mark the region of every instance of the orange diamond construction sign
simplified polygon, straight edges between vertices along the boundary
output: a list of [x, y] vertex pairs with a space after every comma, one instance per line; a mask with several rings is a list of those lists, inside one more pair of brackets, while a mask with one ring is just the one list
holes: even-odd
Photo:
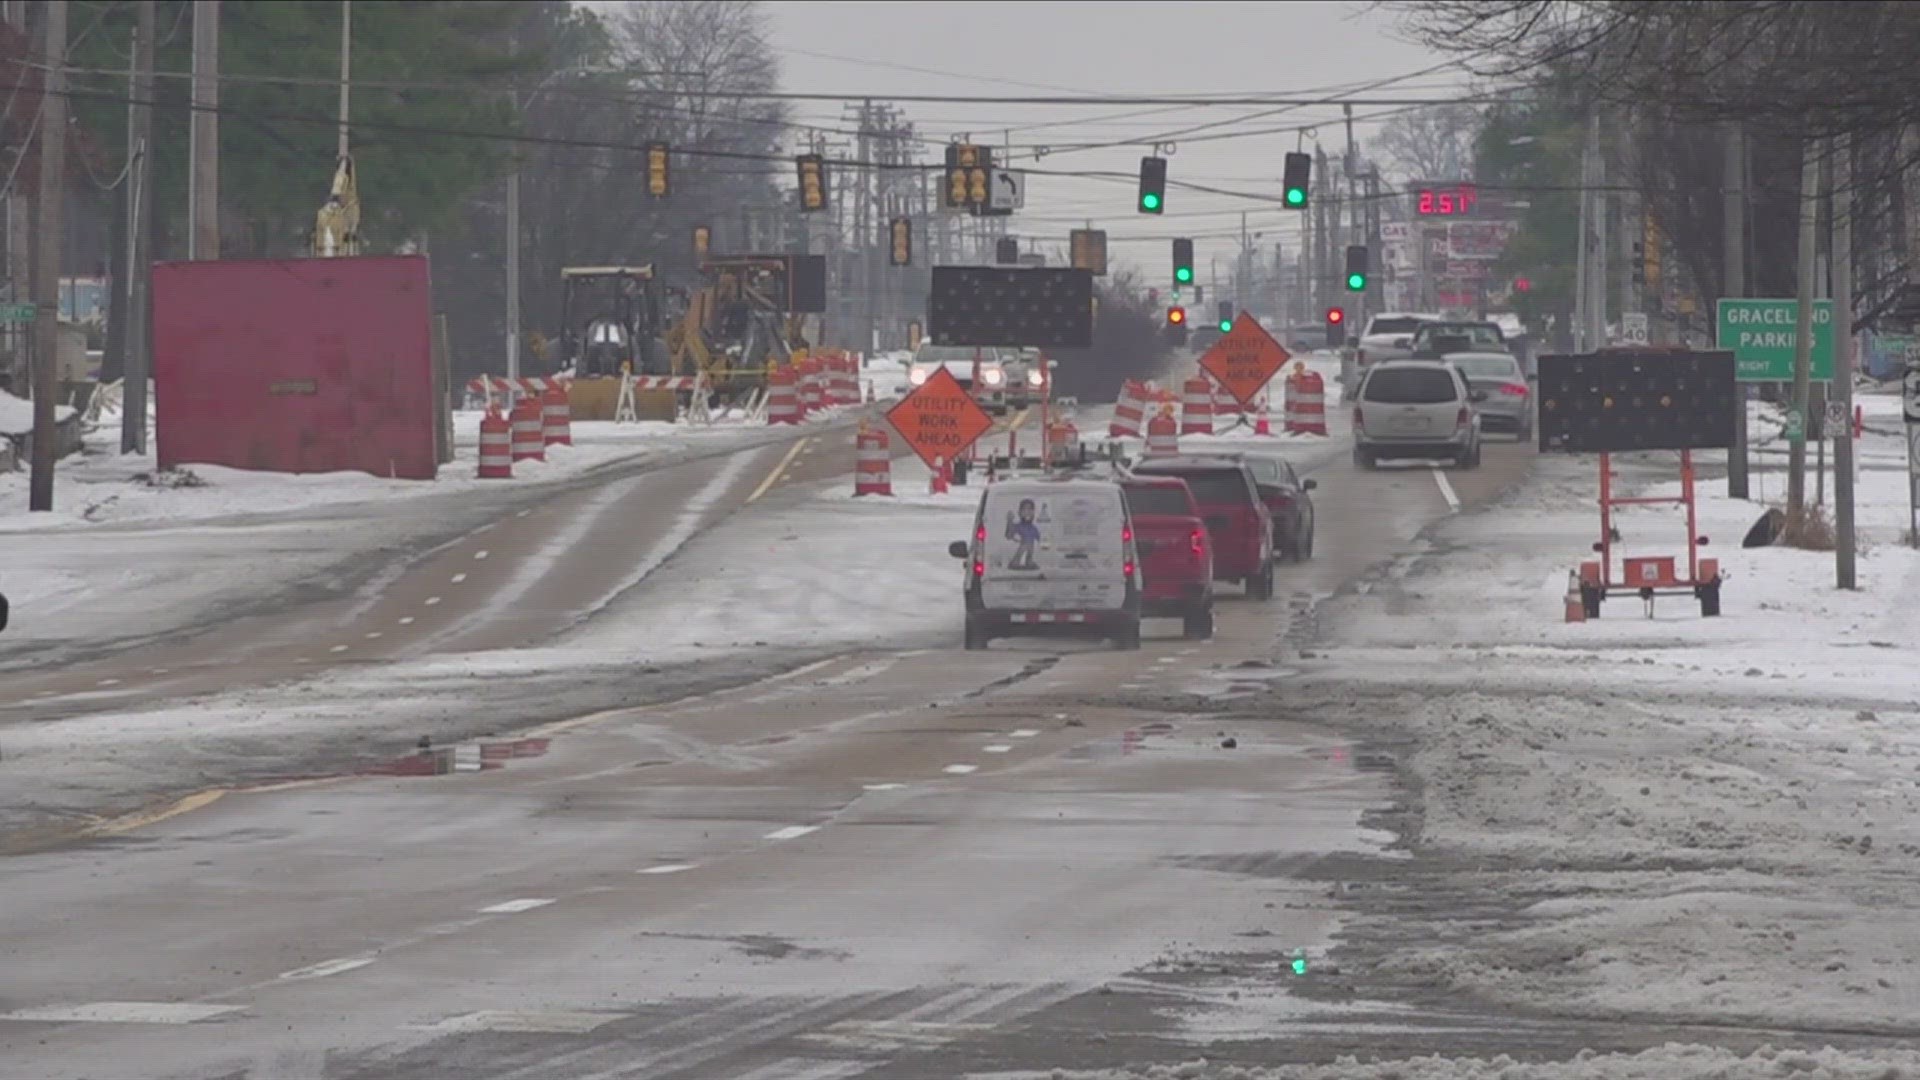
[[1200, 358], [1199, 365], [1242, 405], [1249, 405], [1271, 379], [1290, 359], [1290, 354], [1251, 316], [1242, 310], [1230, 330]]
[[946, 367], [935, 367], [930, 376], [887, 413], [887, 419], [907, 443], [930, 468], [936, 468], [938, 460], [950, 465], [992, 426], [992, 420]]

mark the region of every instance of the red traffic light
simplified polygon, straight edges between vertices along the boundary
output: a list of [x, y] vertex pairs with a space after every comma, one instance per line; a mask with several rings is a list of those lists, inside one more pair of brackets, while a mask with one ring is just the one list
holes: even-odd
[[1186, 320], [1186, 314], [1183, 307], [1175, 306], [1167, 309], [1166, 320], [1168, 325], [1175, 326], [1183, 325]]
[[1530, 279], [1523, 276], [1515, 278], [1512, 286], [1514, 291], [1520, 293], [1525, 293], [1530, 292], [1531, 286]]
[[1326, 318], [1327, 323], [1332, 324], [1341, 324], [1344, 320], [1344, 311], [1340, 308], [1335, 307], [1327, 309]]

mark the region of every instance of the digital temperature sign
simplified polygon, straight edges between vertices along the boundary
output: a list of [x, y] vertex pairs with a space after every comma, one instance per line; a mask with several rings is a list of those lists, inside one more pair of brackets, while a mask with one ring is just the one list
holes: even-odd
[[1417, 215], [1425, 217], [1454, 217], [1471, 216], [1480, 202], [1474, 184], [1449, 185], [1420, 187], [1415, 190]]

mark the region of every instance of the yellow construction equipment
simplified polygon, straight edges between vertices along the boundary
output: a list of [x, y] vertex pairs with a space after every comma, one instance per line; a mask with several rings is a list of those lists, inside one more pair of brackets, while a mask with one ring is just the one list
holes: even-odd
[[343, 155], [339, 158], [329, 197], [317, 213], [312, 238], [312, 254], [317, 257], [356, 256], [360, 251], [359, 227], [361, 212], [352, 156]]

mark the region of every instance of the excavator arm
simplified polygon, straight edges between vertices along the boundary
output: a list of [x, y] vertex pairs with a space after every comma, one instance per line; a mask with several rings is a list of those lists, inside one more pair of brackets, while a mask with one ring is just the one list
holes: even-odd
[[329, 197], [317, 213], [312, 238], [312, 254], [317, 257], [351, 256], [360, 254], [359, 228], [361, 212], [353, 161], [350, 156], [342, 156], [338, 162]]

